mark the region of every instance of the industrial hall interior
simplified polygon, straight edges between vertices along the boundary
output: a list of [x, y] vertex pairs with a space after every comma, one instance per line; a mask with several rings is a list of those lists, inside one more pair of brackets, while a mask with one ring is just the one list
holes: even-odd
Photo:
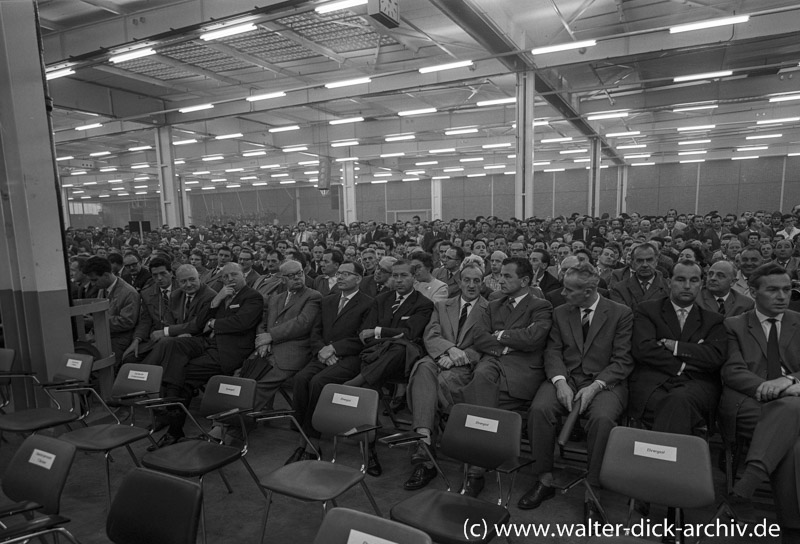
[[789, 0], [0, 0], [0, 526], [0, 543], [65, 542], [88, 544], [298, 543], [319, 544], [693, 542], [800, 544], [800, 2]]

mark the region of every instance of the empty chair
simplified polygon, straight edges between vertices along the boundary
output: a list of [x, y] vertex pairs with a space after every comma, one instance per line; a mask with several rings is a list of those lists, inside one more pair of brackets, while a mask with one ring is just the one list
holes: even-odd
[[313, 543], [314, 544], [348, 544], [352, 542], [390, 542], [394, 544], [431, 544], [430, 536], [421, 531], [409, 526], [369, 514], [345, 508], [333, 508], [325, 517]]
[[[163, 367], [154, 365], [136, 364], [125, 364], [121, 368], [112, 387], [110, 397], [106, 402], [109, 407], [128, 407], [132, 422], [135, 426], [135, 408], [138, 402], [144, 398], [157, 397], [160, 391], [161, 381], [163, 373]], [[124, 375], [127, 379], [119, 380], [120, 375]]]
[[195, 544], [202, 505], [202, 487], [197, 483], [167, 474], [138, 468], [128, 474], [121, 483], [112, 503], [107, 519], [106, 532], [109, 539], [116, 544]]

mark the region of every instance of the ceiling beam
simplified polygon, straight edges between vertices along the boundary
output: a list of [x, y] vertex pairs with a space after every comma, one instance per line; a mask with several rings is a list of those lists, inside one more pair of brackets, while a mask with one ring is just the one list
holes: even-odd
[[148, 84], [178, 92], [178, 93], [199, 96], [210, 96], [212, 94], [185, 86], [175, 84], [162, 80], [111, 66], [103, 64], [93, 65], [92, 69], [97, 70]]
[[264, 60], [251, 54], [245, 53], [225, 44], [216, 42], [211, 42], [204, 45], [236, 59], [265, 69], [276, 74], [282, 75], [300, 81], [305, 84], [313, 83], [310, 79], [296, 73]]
[[149, 56], [150, 59], [175, 68], [198, 75], [230, 85], [235, 85], [237, 86], [243, 84], [240, 80], [217, 74], [215, 72], [160, 54], [159, 54]]
[[132, 11], [110, 0], [80, 0], [81, 2], [98, 8], [116, 15], [128, 15], [132, 14]]
[[74, 78], [58, 78], [47, 83], [56, 107], [89, 112], [105, 116], [120, 118], [139, 115], [151, 111], [156, 111], [165, 107], [164, 102], [155, 98], [78, 80]]

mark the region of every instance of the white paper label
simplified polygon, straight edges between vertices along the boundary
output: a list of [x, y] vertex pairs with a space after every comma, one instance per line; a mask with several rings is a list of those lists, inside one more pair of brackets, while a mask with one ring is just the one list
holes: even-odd
[[346, 544], [396, 544], [395, 542], [388, 540], [352, 529], [351, 530]]
[[496, 433], [498, 432], [499, 421], [495, 420], [477, 417], [478, 416], [467, 415], [466, 418], [465, 427], [489, 432]]
[[50, 470], [56, 458], [55, 455], [38, 449], [34, 449], [30, 458], [29, 463], [42, 467], [48, 470]]
[[233, 385], [232, 384], [220, 383], [219, 392], [221, 394], [229, 395], [234, 396], [240, 396], [241, 390], [241, 386]]
[[359, 402], [359, 396], [354, 396], [335, 393], [333, 396], [332, 403], [351, 407], [357, 407]]
[[71, 368], [80, 369], [82, 365], [83, 361], [78, 359], [68, 359], [66, 363], [66, 367]]
[[658, 445], [640, 442], [636, 441], [634, 444], [634, 455], [652, 458], [666, 461], [677, 462], [677, 448], [668, 446]]
[[145, 371], [139, 371], [131, 370], [128, 375], [128, 379], [132, 380], [145, 381], [147, 380], [149, 373]]

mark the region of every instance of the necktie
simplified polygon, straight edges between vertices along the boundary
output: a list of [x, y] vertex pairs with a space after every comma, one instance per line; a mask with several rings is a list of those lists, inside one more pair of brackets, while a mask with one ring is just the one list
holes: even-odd
[[778, 341], [777, 320], [773, 318], [766, 319], [771, 325], [771, 326], [768, 338], [767, 351], [767, 379], [770, 380], [778, 378], [782, 375]]
[[163, 323], [165, 312], [168, 311], [169, 305], [169, 289], [161, 289], [160, 313], [160, 318]]
[[457, 336], [459, 335], [467, 319], [470, 307], [472, 303], [467, 301], [463, 306], [460, 315], [459, 319]]
[[183, 311], [183, 315], [182, 322], [186, 323], [189, 312], [189, 309], [191, 302], [193, 298], [193, 295], [187, 295], [185, 298], [185, 302]]
[[402, 297], [398, 297], [391, 307], [392, 313], [393, 316], [396, 313], [400, 306], [402, 301]]
[[292, 294], [289, 290], [289, 292], [287, 292], [287, 296], [285, 301], [284, 308], [288, 307], [291, 299]]
[[510, 311], [514, 311], [512, 310], [514, 309], [516, 304], [516, 300], [512, 298], [511, 297], [508, 301], [508, 303]]
[[381, 293], [384, 286], [383, 284], [377, 284], [376, 289], [376, 293], [379, 294]]
[[338, 306], [337, 315], [339, 315], [342, 311], [346, 304], [348, 299], [344, 296], [343, 295], [340, 299]]
[[650, 282], [641, 282], [641, 287], [643, 292], [646, 293], [649, 287]]
[[718, 308], [718, 313], [724, 315], [725, 315], [724, 299], [722, 297], [718, 297], [720, 298], [717, 298]]
[[685, 323], [687, 314], [687, 310], [682, 308], [678, 310], [678, 318], [680, 326], [681, 331], [683, 330]]
[[583, 339], [585, 342], [588, 337], [588, 335], [590, 324], [590, 316], [592, 311], [590, 307], [583, 310], [582, 322], [581, 320], [583, 335]]

